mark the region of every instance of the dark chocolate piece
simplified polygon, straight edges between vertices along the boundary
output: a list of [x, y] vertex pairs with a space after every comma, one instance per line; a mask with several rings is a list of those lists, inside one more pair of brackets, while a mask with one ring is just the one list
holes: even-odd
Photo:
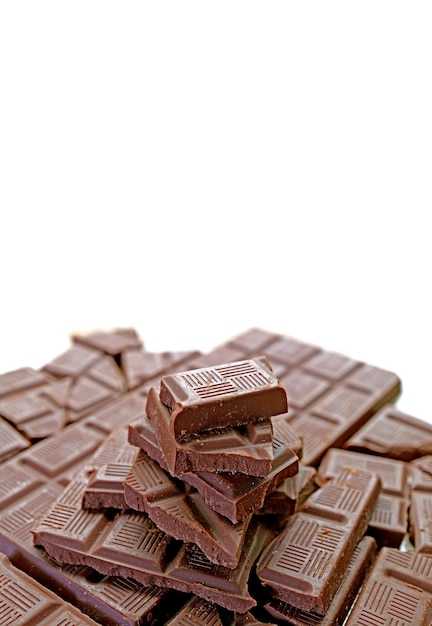
[[29, 367], [23, 367], [0, 375], [0, 398], [44, 384], [49, 381], [49, 378], [42, 372]]
[[432, 425], [425, 421], [402, 412], [391, 406], [386, 406], [374, 416], [345, 443], [344, 447], [351, 450], [384, 456], [405, 461], [410, 461], [416, 458], [432, 453]]
[[264, 605], [270, 616], [293, 626], [341, 626], [344, 622], [351, 606], [366, 575], [375, 558], [376, 550], [376, 545], [373, 538], [364, 536], [357, 545], [345, 571], [343, 579], [332, 600], [324, 616], [319, 616], [315, 613], [306, 612], [280, 600], [271, 599]]
[[332, 448], [326, 453], [319, 467], [319, 476], [321, 480], [326, 480], [334, 477], [344, 467], [359, 468], [376, 473], [381, 479], [381, 491], [369, 521], [369, 532], [377, 541], [379, 546], [386, 546], [399, 547], [407, 532], [409, 501], [409, 468], [405, 462], [351, 451]]
[[96, 626], [96, 622], [91, 619], [35, 581], [29, 576], [12, 566], [6, 557], [0, 554], [0, 621], [3, 626], [7, 626], [15, 624], [22, 626], [79, 626], [92, 625]]
[[170, 429], [171, 417], [171, 411], [161, 402], [158, 391], [152, 387], [149, 391], [146, 406], [146, 412], [152, 423], [167, 468], [171, 475], [178, 476], [187, 472], [205, 471], [238, 472], [258, 476], [266, 476], [272, 468], [273, 454], [273, 430], [270, 418], [266, 418], [258, 422], [248, 424], [242, 427], [227, 427], [199, 433], [193, 438], [189, 438], [183, 441], [177, 441]]
[[184, 438], [205, 430], [243, 424], [288, 411], [286, 392], [272, 372], [269, 363], [262, 358], [228, 363], [207, 368], [187, 371], [162, 377], [160, 391], [161, 400], [171, 411], [170, 429], [176, 439]]
[[210, 561], [232, 568], [238, 564], [245, 534], [250, 520], [250, 516], [235, 525], [209, 507], [199, 493], [187, 492], [175, 481], [153, 460], [141, 451], [124, 483], [124, 493], [126, 502], [130, 508], [139, 511], [145, 511], [158, 527], [172, 537], [197, 544]]
[[[294, 476], [298, 471], [298, 459], [288, 446], [286, 440], [291, 443], [291, 434], [289, 429], [283, 428], [279, 431], [277, 427], [273, 443], [273, 458], [272, 468], [267, 476], [259, 478], [242, 474], [203, 472], [188, 472], [178, 477], [195, 487], [209, 506], [235, 523], [244, 519], [262, 506], [265, 496], [275, 489], [280, 482], [289, 476]], [[163, 468], [167, 469], [155, 436], [153, 427], [147, 416], [143, 416], [138, 423], [129, 427], [129, 442], [140, 447], [155, 461]]]
[[333, 596], [341, 582], [356, 545], [367, 528], [368, 520], [380, 491], [380, 481], [375, 475], [361, 470], [352, 470], [346, 469], [311, 496], [301, 510], [290, 518], [284, 529], [268, 547], [261, 557], [257, 565], [257, 574], [262, 583], [270, 588], [273, 596], [306, 611], [313, 611], [321, 615], [325, 614], [330, 605]]
[[392, 626], [401, 625], [429, 626], [432, 622], [432, 557], [428, 556], [399, 551], [393, 548], [383, 548], [380, 552], [373, 568], [368, 577], [348, 619], [346, 626]]

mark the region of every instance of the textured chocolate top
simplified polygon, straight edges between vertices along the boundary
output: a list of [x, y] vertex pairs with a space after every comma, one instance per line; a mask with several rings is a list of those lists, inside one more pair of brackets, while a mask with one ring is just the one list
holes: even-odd
[[432, 424], [398, 410], [392, 406], [386, 406], [374, 416], [346, 442], [345, 447], [352, 450], [380, 455], [402, 460], [409, 461], [421, 456], [432, 454]]
[[339, 585], [356, 546], [366, 529], [368, 520], [379, 493], [380, 485], [379, 479], [373, 474], [359, 470], [345, 469], [335, 478], [310, 496], [303, 508], [289, 519], [284, 529], [268, 547], [261, 557], [257, 565], [257, 574], [262, 583], [270, 587], [272, 595], [302, 610], [315, 612], [322, 615], [326, 612]]
[[149, 391], [146, 406], [146, 412], [151, 421], [168, 470], [174, 476], [193, 471], [241, 472], [249, 475], [264, 476], [271, 470], [273, 458], [273, 430], [270, 418], [265, 418], [258, 422], [251, 423], [244, 426], [220, 428], [200, 433], [183, 441], [177, 441], [170, 429], [171, 415], [170, 411], [160, 400], [158, 390], [152, 387]]
[[383, 548], [380, 552], [376, 562], [347, 621], [347, 626], [389, 626], [402, 625], [429, 626], [432, 622], [432, 561], [431, 557], [402, 552], [392, 548]]
[[160, 389], [160, 399], [171, 411], [170, 429], [177, 439], [184, 438], [205, 430], [248, 423], [288, 411], [286, 392], [272, 372], [268, 361], [262, 357], [183, 372], [162, 377]]

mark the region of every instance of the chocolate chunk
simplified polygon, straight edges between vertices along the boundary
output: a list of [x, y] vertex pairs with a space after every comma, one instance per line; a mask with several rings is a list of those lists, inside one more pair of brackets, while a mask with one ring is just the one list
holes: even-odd
[[347, 449], [384, 456], [405, 461], [410, 461], [416, 458], [432, 453], [432, 425], [425, 421], [398, 410], [390, 405], [380, 411], [374, 416], [344, 444]]
[[352, 470], [346, 469], [320, 489], [310, 496], [302, 510], [292, 516], [284, 529], [268, 547], [261, 557], [257, 565], [257, 574], [262, 583], [270, 588], [273, 596], [305, 611], [313, 611], [321, 615], [325, 614], [330, 605], [333, 596], [341, 582], [347, 565], [358, 542], [367, 528], [368, 520], [380, 491], [380, 481], [375, 475], [361, 470]]
[[210, 561], [234, 568], [238, 563], [245, 534], [251, 517], [234, 524], [208, 506], [199, 493], [185, 492], [180, 483], [175, 481], [154, 461], [141, 451], [124, 483], [124, 493], [126, 502], [130, 508], [140, 511], [145, 511], [157, 526], [172, 537], [197, 544]]
[[380, 552], [373, 568], [347, 621], [346, 626], [392, 626], [398, 624], [403, 625], [428, 626], [432, 623], [432, 557], [424, 555], [412, 554], [392, 548], [383, 548]]
[[381, 479], [381, 491], [369, 521], [369, 532], [377, 541], [379, 546], [385, 546], [399, 547], [407, 532], [409, 501], [409, 469], [406, 463], [393, 459], [389, 459], [361, 453], [333, 448], [326, 453], [319, 467], [318, 473], [320, 480], [327, 480], [336, 476], [343, 467], [357, 468], [376, 473]]
[[[236, 524], [247, 517], [261, 507], [267, 494], [271, 493], [286, 477], [295, 475], [298, 471], [298, 459], [288, 446], [292, 442], [290, 430], [283, 428], [275, 434], [273, 441], [273, 460], [271, 470], [267, 476], [260, 478], [239, 473], [188, 472], [179, 476], [180, 479], [195, 487], [210, 507]], [[153, 427], [147, 416], [143, 416], [139, 422], [129, 427], [129, 442], [140, 447], [163, 468], [167, 469], [155, 436]]]
[[160, 399], [171, 411], [170, 430], [177, 440], [204, 430], [243, 424], [288, 411], [286, 391], [279, 383], [265, 359], [251, 359], [164, 376], [161, 380]]
[[177, 476], [186, 472], [203, 471], [222, 471], [240, 472], [251, 475], [264, 476], [271, 470], [273, 458], [273, 447], [272, 443], [273, 435], [272, 422], [269, 418], [240, 427], [227, 427], [199, 433], [193, 438], [189, 438], [184, 441], [177, 441], [170, 429], [171, 417], [171, 412], [160, 400], [158, 392], [154, 387], [149, 390], [146, 406], [146, 412], [153, 425], [161, 451], [165, 459], [166, 466], [171, 475]]
[[294, 476], [284, 479], [276, 489], [267, 494], [262, 507], [257, 513], [261, 515], [275, 515], [279, 517], [279, 522], [282, 523], [298, 509], [302, 506], [309, 496], [316, 490], [317, 486], [315, 479], [317, 472], [315, 468], [310, 466], [305, 466], [300, 463], [298, 473]]
[[265, 608], [270, 616], [293, 626], [341, 626], [344, 622], [351, 606], [367, 573], [375, 558], [376, 552], [376, 545], [373, 538], [365, 536], [358, 543], [346, 568], [343, 579], [332, 600], [324, 616], [319, 616], [315, 613], [306, 612], [280, 600], [271, 599], [265, 604]]

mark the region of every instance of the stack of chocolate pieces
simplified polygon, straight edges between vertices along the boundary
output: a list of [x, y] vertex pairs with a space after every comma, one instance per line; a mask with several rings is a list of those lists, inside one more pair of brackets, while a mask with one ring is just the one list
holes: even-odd
[[[159, 625], [236, 626], [271, 624], [338, 626], [429, 626], [432, 622], [432, 426], [391, 406], [400, 392], [400, 380], [392, 372], [261, 329], [251, 329], [209, 352], [148, 353], [133, 329], [73, 337], [71, 348], [39, 370], [26, 368], [0, 375], [0, 553], [0, 624], [69, 626], [95, 623], [126, 626]], [[290, 402], [287, 412], [285, 388]]]

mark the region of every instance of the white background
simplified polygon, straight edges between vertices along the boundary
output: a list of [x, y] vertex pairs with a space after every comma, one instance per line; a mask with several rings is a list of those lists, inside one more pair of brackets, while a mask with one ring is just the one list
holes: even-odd
[[429, 2], [214, 2], [19, 2], [0, 3], [0, 199], [1, 235], [0, 372], [25, 365], [40, 366], [68, 347], [70, 333], [134, 325], [150, 350], [209, 349], [254, 325], [285, 334], [397, 372], [404, 382], [399, 408], [432, 422], [430, 386], [432, 343], [431, 267], [432, 63], [432, 10]]

